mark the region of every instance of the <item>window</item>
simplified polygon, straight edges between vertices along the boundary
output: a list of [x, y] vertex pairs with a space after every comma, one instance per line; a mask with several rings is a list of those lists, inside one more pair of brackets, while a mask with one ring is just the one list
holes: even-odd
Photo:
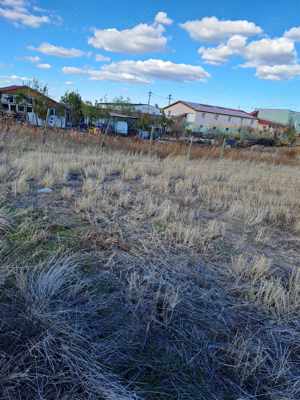
[[4, 103], [3, 102], [2, 106], [4, 110], [8, 110], [9, 107], [8, 104]]
[[213, 126], [213, 130], [216, 130], [218, 128], [214, 127]]
[[218, 120], [219, 119], [219, 115], [217, 114], [215, 114], [215, 120]]
[[202, 114], [202, 118], [204, 119], [206, 117], [206, 113], [204, 111]]
[[229, 131], [229, 128], [226, 128], [226, 131]]
[[232, 121], [232, 117], [230, 115], [228, 118], [228, 122], [231, 122]]
[[55, 114], [55, 113], [54, 109], [50, 109], [49, 112], [49, 116], [54, 116]]
[[14, 104], [10, 105], [10, 111], [12, 112], [16, 112], [16, 105], [12, 105]]
[[25, 110], [25, 109], [24, 105], [18, 105], [18, 111], [20, 112], [24, 112]]
[[8, 103], [14, 103], [14, 97], [12, 96], [7, 96], [7, 99]]
[[32, 107], [28, 106], [27, 108], [27, 112], [30, 113], [32, 112]]
[[251, 120], [251, 125], [253, 125], [254, 124], [254, 120]]

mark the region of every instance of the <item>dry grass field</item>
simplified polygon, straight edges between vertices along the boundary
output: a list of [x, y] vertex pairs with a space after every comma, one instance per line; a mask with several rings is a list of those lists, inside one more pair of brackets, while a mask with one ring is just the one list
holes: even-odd
[[0, 398], [4, 400], [103, 400], [159, 399], [194, 400], [295, 400], [300, 398], [300, 163], [296, 150], [285, 150], [269, 153], [228, 151], [193, 149], [189, 160], [181, 148], [145, 144], [108, 138], [103, 148], [97, 138], [49, 133], [43, 145], [39, 133], [17, 127], [1, 134], [0, 147]]

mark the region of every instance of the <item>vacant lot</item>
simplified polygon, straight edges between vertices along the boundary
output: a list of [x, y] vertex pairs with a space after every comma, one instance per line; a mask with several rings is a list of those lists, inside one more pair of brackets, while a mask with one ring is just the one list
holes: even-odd
[[252, 153], [246, 160], [232, 160], [225, 154], [214, 153], [212, 158], [200, 158], [189, 160], [183, 156], [163, 156], [137, 153], [134, 147], [123, 150], [108, 141], [103, 148], [96, 140], [89, 144], [76, 137], [72, 138], [49, 134], [44, 145], [38, 132], [34, 134], [25, 130], [1, 134], [0, 159], [0, 398], [7, 400], [97, 399], [118, 400], [140, 399], [295, 400], [300, 398], [300, 171], [296, 155], [286, 153], [283, 158], [271, 156], [260, 163], [261, 155]]

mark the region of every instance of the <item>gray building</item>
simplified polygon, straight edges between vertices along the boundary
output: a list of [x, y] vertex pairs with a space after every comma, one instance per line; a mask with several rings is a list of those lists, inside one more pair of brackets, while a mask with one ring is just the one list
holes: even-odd
[[271, 121], [277, 123], [288, 126], [290, 122], [291, 123], [293, 124], [298, 134], [300, 134], [300, 112], [290, 110], [286, 109], [276, 109], [260, 108], [256, 110], [258, 112], [257, 116], [259, 119]]

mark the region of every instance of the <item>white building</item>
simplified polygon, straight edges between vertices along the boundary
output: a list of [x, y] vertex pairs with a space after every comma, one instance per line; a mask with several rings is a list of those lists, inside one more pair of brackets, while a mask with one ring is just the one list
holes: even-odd
[[165, 115], [168, 117], [184, 117], [187, 124], [193, 132], [204, 132], [218, 130], [224, 132], [231, 132], [242, 131], [242, 129], [257, 129], [258, 125], [258, 121], [256, 117], [244, 111], [240, 110], [221, 107], [195, 103], [182, 101], [178, 101], [164, 108]]

